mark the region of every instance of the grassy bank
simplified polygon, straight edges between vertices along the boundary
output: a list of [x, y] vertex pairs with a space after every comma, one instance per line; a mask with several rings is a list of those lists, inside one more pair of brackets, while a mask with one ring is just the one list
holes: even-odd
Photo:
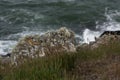
[[110, 42], [109, 45], [103, 45], [96, 49], [92, 50], [88, 47], [89, 48], [83, 48], [79, 49], [76, 53], [62, 53], [55, 55], [53, 55], [37, 59], [31, 60], [30, 58], [27, 62], [16, 67], [12, 66], [9, 66], [9, 64], [1, 64], [0, 69], [0, 80], [120, 80], [120, 45], [119, 41], [115, 41], [117, 42]]

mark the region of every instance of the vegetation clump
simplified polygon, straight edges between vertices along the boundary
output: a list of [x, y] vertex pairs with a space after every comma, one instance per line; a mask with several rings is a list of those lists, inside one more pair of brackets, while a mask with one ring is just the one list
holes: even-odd
[[67, 53], [56, 54], [45, 57], [33, 59], [28, 59], [26, 62], [15, 67], [16, 66], [8, 66], [8, 64], [1, 64], [0, 69], [0, 76], [1, 80], [119, 80], [120, 78], [120, 45], [119, 41], [114, 41], [112, 42], [113, 43], [109, 42], [109, 45], [102, 45], [97, 48], [93, 50], [89, 48], [78, 49], [77, 52], [73, 53]]
[[[0, 80], [119, 80], [120, 78], [120, 35], [109, 34], [105, 34], [100, 37], [100, 38], [96, 40], [96, 42], [91, 43], [84, 46], [77, 46], [75, 52], [70, 52], [64, 51], [53, 53], [50, 55], [43, 57], [37, 57], [33, 59], [29, 57], [24, 57], [26, 61], [25, 62], [21, 64], [17, 64], [17, 66], [13, 65], [10, 64], [12, 63], [3, 63], [1, 59], [0, 64]], [[19, 62], [22, 62], [23, 60], [24, 59], [19, 59]], [[56, 49], [60, 49], [58, 48], [56, 47]], [[26, 39], [28, 38], [23, 38]], [[26, 41], [25, 39], [24, 41]], [[36, 54], [38, 54], [37, 52]]]

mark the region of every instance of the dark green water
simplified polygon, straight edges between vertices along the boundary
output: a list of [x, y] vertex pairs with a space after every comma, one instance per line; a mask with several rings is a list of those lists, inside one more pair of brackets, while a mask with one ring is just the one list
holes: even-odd
[[105, 12], [105, 8], [107, 8], [111, 10], [120, 10], [120, 1], [118, 0], [0, 0], [0, 37], [6, 36], [7, 35], [19, 33], [24, 31], [26, 28], [30, 30], [31, 31], [45, 31], [51, 29], [56, 29], [62, 26], [65, 26], [73, 30], [77, 33], [82, 33], [82, 30], [85, 30], [83, 29], [88, 28], [94, 30], [96, 25], [96, 21], [98, 21], [100, 25], [101, 24], [106, 21]]
[[9, 52], [10, 52], [10, 50], [16, 43], [16, 42], [19, 38], [29, 34], [40, 34], [45, 32], [45, 31], [58, 29], [59, 28], [63, 26], [65, 26], [71, 29], [76, 33], [80, 40], [78, 41], [82, 41], [86, 43], [93, 41], [95, 36], [99, 36], [101, 33], [102, 32], [106, 30], [120, 30], [120, 5], [120, 0], [0, 0], [0, 54], [5, 54]]
[[40, 34], [45, 32], [45, 31], [58, 29], [59, 28], [63, 26], [67, 26], [66, 27], [71, 29], [80, 37], [82, 37], [83, 41], [86, 42], [92, 41], [94, 37], [100, 35], [100, 33], [104, 31], [105, 30], [120, 30], [120, 5], [120, 0], [0, 0], [0, 54], [4, 54], [5, 51], [6, 53], [12, 44], [13, 47], [13, 43], [17, 43], [16, 42], [12, 42], [10, 41], [17, 40], [22, 36], [26, 35], [27, 34]]

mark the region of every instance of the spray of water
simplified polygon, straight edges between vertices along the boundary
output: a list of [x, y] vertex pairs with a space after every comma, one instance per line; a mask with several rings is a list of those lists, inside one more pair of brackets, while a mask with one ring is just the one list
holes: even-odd
[[[115, 31], [120, 30], [120, 23], [115, 20], [115, 17], [120, 17], [120, 12], [116, 11], [118, 10], [112, 11], [114, 10], [108, 10], [108, 8], [106, 8], [105, 12], [105, 16], [107, 20], [106, 22], [105, 22], [101, 25], [96, 25], [96, 31], [93, 31], [89, 29], [85, 29], [83, 33], [83, 43], [88, 43], [88, 45], [91, 41], [95, 41], [95, 36], [97, 38], [98, 37], [105, 31]], [[97, 31], [98, 30], [100, 31]]]
[[9, 53], [10, 51], [11, 53], [11, 49], [12, 50], [14, 46], [12, 45], [14, 45], [18, 42], [14, 41], [9, 41], [11, 40], [8, 41], [0, 40], [0, 55], [5, 55]]
[[5, 40], [0, 40], [0, 55], [5, 55], [9, 53], [11, 53], [12, 49], [14, 48], [17, 43], [17, 39], [22, 38], [20, 37], [24, 37], [28, 35], [40, 35], [44, 33], [45, 32], [37, 31], [29, 31], [29, 28], [25, 27], [24, 26], [25, 30], [23, 32], [15, 34], [11, 34], [8, 36], [3, 39]]
[[[116, 11], [108, 10], [106, 7], [105, 16], [107, 20], [107, 21], [102, 24], [103, 25], [96, 24], [96, 29], [97, 30], [93, 31], [89, 29], [85, 29], [83, 32], [83, 35], [82, 36], [76, 35], [76, 37], [79, 37], [83, 39], [82, 43], [88, 43], [88, 45], [91, 41], [95, 41], [95, 36], [96, 38], [98, 37], [105, 31], [110, 30], [108, 31], [113, 31], [120, 30], [120, 23], [118, 22], [114, 19], [117, 15], [118, 18], [120, 16], [120, 12]], [[23, 37], [27, 35], [42, 34], [45, 32], [37, 31], [29, 31], [29, 28], [25, 27], [24, 27], [25, 29], [26, 30], [21, 33], [14, 34], [10, 35], [6, 38], [7, 40], [8, 41], [0, 40], [0, 55], [5, 55], [9, 53], [14, 47], [17, 43], [18, 42], [10, 39], [14, 38], [18, 38], [17, 39], [21, 37]], [[80, 42], [81, 44], [81, 41]]]

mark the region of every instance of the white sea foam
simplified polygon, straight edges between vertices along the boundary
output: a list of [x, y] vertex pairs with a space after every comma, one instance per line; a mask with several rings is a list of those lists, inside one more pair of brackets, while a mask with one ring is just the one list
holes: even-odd
[[30, 30], [29, 27], [27, 27], [23, 26], [23, 31], [15, 34], [11, 34], [4, 38], [2, 39], [6, 39], [9, 40], [9, 39], [13, 40], [17, 40], [22, 37], [24, 37], [28, 35], [41, 35], [45, 33], [41, 28], [41, 30], [33, 29], [33, 31]]
[[88, 43], [92, 41], [95, 41], [95, 37], [98, 38], [100, 36], [101, 32], [97, 31], [92, 31], [88, 29], [85, 29], [83, 33], [83, 38], [84, 42], [83, 40], [84, 43]]
[[11, 40], [8, 41], [0, 40], [0, 55], [5, 55], [11, 52], [12, 48], [13, 49], [17, 42], [15, 41], [9, 41]]
[[85, 29], [83, 33], [83, 43], [88, 43], [88, 45], [91, 41], [95, 41], [95, 36], [97, 38], [98, 37], [105, 31], [115, 31], [120, 30], [120, 23], [115, 20], [114, 17], [119, 16], [120, 16], [120, 12], [116, 11], [110, 11], [109, 14], [107, 10], [106, 9], [105, 15], [107, 19], [108, 20], [101, 25], [96, 25], [96, 29], [100, 30], [99, 31], [95, 30], [97, 31], [93, 31], [89, 29]]
[[4, 40], [0, 40], [0, 55], [5, 55], [12, 52], [10, 51], [14, 48], [18, 41], [15, 41], [15, 40], [20, 38], [23, 37], [27, 36], [28, 35], [40, 35], [44, 33], [45, 32], [37, 31], [29, 31], [29, 29], [25, 29], [27, 30], [20, 33], [15, 34], [11, 34], [3, 39], [6, 39]]
[[[81, 35], [76, 35], [76, 37], [79, 41], [80, 39], [79, 43], [88, 43], [88, 45], [91, 41], [95, 41], [95, 36], [96, 38], [98, 37], [105, 31], [110, 30], [108, 31], [113, 31], [120, 30], [120, 23], [115, 20], [114, 17], [119, 16], [120, 16], [120, 12], [116, 11], [115, 12], [107, 13], [107, 10], [105, 14], [105, 15], [107, 19], [108, 20], [101, 25], [97, 24], [96, 25], [96, 30], [93, 30], [95, 31], [89, 29], [85, 29], [83, 32], [83, 33], [82, 37]], [[18, 42], [13, 40], [16, 39], [18, 39], [27, 35], [33, 35], [37, 34], [39, 35], [44, 34], [43, 30], [37, 30], [39, 31], [34, 30], [34, 31], [29, 30], [29, 28], [27, 27], [23, 27], [25, 30], [23, 32], [15, 34], [10, 34], [12, 35], [6, 36], [8, 37], [4, 39], [7, 39], [7, 41], [3, 40], [0, 40], [0, 55], [5, 55], [10, 52], [17, 43]]]

